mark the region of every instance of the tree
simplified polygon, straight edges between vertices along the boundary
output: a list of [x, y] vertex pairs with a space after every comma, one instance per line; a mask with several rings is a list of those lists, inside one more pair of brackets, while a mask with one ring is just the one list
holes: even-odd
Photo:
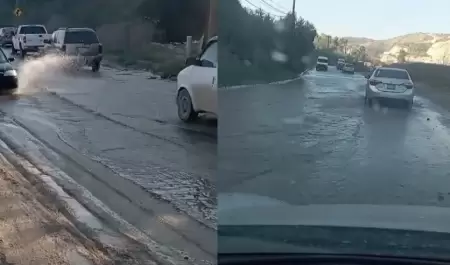
[[341, 50], [345, 55], [347, 52], [348, 40], [343, 38], [341, 38], [340, 41], [340, 46]]
[[167, 42], [176, 42], [185, 41], [187, 35], [191, 35], [197, 38], [201, 36], [205, 31], [205, 27], [208, 23], [209, 4], [209, 0], [143, 0], [141, 4], [138, 6], [137, 11], [141, 17], [150, 19], [155, 22], [158, 28], [165, 32]]
[[219, 2], [219, 14], [220, 19], [219, 28], [220, 43], [219, 56], [220, 65], [219, 72], [221, 77], [219, 81], [222, 85], [237, 84], [252, 82], [271, 81], [290, 78], [305, 70], [307, 66], [305, 58], [314, 51], [314, 42], [320, 41], [315, 28], [312, 24], [301, 18], [295, 18], [295, 24], [291, 23], [295, 17], [291, 14], [281, 18], [276, 18], [260, 10], [255, 11], [243, 9], [239, 0], [227, 0]]
[[359, 46], [358, 49], [353, 50], [351, 54], [352, 57], [356, 59], [354, 60], [361, 61], [365, 61], [367, 60], [367, 56], [366, 49], [364, 46]]
[[406, 61], [407, 52], [403, 49], [402, 48], [399, 52], [398, 56], [397, 57], [397, 61], [400, 63], [405, 63]]
[[340, 47], [340, 39], [338, 37], [334, 37], [333, 40], [333, 47], [335, 51], [338, 51]]

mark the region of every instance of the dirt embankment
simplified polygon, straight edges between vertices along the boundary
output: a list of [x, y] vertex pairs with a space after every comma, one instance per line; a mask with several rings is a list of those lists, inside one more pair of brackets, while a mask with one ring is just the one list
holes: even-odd
[[144, 260], [140, 260], [131, 253], [127, 256], [112, 249], [106, 248], [80, 231], [62, 212], [60, 206], [52, 197], [43, 193], [40, 184], [31, 182], [8, 162], [3, 155], [0, 155], [0, 264], [28, 265], [35, 264], [70, 265], [142, 264], [156, 264], [148, 258]]
[[127, 67], [135, 67], [147, 69], [160, 76], [167, 78], [176, 75], [184, 67], [185, 57], [185, 44], [159, 44], [152, 40], [160, 34], [151, 23], [139, 21], [133, 22], [127, 22], [104, 25], [100, 26], [97, 30], [100, 39], [104, 46], [106, 58]]

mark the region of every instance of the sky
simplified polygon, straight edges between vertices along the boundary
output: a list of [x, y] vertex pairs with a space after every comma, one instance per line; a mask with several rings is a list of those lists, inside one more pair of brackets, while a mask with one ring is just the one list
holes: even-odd
[[[314, 24], [318, 32], [341, 37], [366, 37], [374, 39], [386, 39], [410, 33], [420, 32], [433, 33], [450, 33], [450, 0], [380, 0], [374, 1], [352, 0], [297, 0], [296, 5], [296, 14], [300, 16]], [[254, 9], [257, 6], [274, 15], [281, 15], [283, 11], [288, 13], [292, 8], [292, 0], [240, 0], [243, 6]]]

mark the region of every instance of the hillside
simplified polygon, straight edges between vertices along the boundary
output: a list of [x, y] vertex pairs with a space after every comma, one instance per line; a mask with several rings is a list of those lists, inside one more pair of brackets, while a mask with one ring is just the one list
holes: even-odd
[[396, 62], [398, 54], [402, 49], [406, 51], [408, 55], [406, 59], [410, 62], [422, 62], [429, 63], [450, 64], [450, 34], [422, 33], [413, 33], [384, 40], [376, 40], [367, 38], [349, 37], [343, 37], [348, 40], [349, 47], [356, 46], [365, 46], [368, 54], [371, 58], [375, 58], [387, 63]]

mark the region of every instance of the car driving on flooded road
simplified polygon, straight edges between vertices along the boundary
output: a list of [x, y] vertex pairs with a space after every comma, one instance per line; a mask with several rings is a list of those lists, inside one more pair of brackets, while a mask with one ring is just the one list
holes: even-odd
[[16, 70], [13, 67], [10, 63], [11, 62], [15, 59], [11, 57], [7, 57], [3, 50], [0, 47], [0, 92], [3, 92], [12, 93], [16, 91], [18, 87], [18, 78]]
[[368, 104], [372, 104], [373, 99], [391, 99], [403, 101], [407, 104], [408, 108], [412, 108], [413, 102], [415, 89], [414, 88], [414, 84], [407, 70], [397, 68], [381, 67], [376, 69], [373, 73], [366, 76], [367, 80], [366, 88], [365, 93], [365, 99]]
[[72, 65], [79, 67], [86, 65], [90, 67], [94, 73], [95, 72], [99, 71], [101, 62], [103, 58], [103, 47], [99, 40], [95, 31], [89, 28], [61, 28], [53, 32], [51, 40], [45, 40], [46, 46], [43, 53], [50, 53], [60, 55], [69, 60]]
[[186, 68], [181, 71], [178, 76], [178, 89], [176, 102], [178, 110], [178, 115], [181, 120], [185, 122], [193, 121], [198, 117], [199, 113], [210, 113], [217, 116], [218, 99], [217, 98], [217, 82], [218, 50], [218, 37], [213, 37], [208, 42], [199, 57], [189, 58], [186, 62]]
[[328, 57], [320, 56], [317, 59], [316, 67], [316, 71], [328, 71]]
[[351, 63], [345, 63], [343, 67], [342, 68], [342, 72], [345, 73], [354, 74], [355, 69], [353, 64]]

